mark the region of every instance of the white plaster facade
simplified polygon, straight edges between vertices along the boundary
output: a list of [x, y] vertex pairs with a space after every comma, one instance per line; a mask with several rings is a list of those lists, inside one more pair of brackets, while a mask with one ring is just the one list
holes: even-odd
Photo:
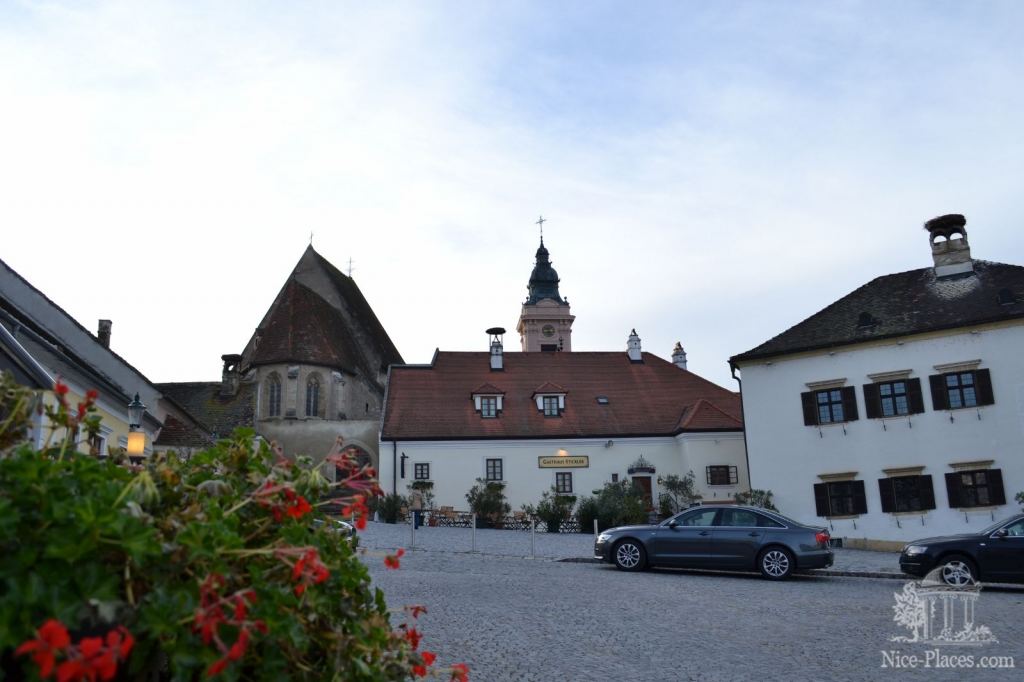
[[[927, 536], [975, 531], [1019, 509], [1013, 496], [1024, 488], [1024, 361], [1024, 321], [1019, 320], [904, 337], [739, 363], [752, 487], [772, 490], [779, 510], [803, 522], [816, 519], [814, 487], [827, 474], [856, 472], [856, 479], [864, 481], [868, 512], [859, 516], [827, 519], [834, 535], [868, 546], [891, 546]], [[980, 369], [990, 369], [995, 404], [978, 407], [934, 411], [928, 378], [954, 363], [975, 364]], [[862, 385], [872, 383], [871, 375], [909, 370], [909, 377], [922, 379], [924, 413], [885, 419], [868, 419]], [[981, 461], [980, 468], [1001, 469], [1007, 503], [997, 507], [949, 508], [945, 475], [956, 470], [951, 464]], [[890, 469], [919, 467], [932, 477], [936, 509], [920, 512], [882, 513], [878, 480]], [[816, 382], [836, 380], [855, 388], [860, 419], [846, 423], [807, 427], [802, 414], [800, 395]]]
[[[415, 463], [429, 463], [435, 507], [450, 506], [460, 510], [469, 509], [465, 496], [477, 478], [486, 478], [486, 459], [501, 459], [507, 500], [515, 511], [525, 504], [536, 504], [543, 493], [554, 486], [557, 472], [572, 472], [573, 496], [590, 496], [616, 475], [621, 480], [650, 476], [653, 501], [657, 504], [660, 488], [657, 478], [673, 474], [681, 476], [692, 470], [696, 478], [696, 489], [705, 502], [732, 500], [735, 494], [746, 490], [747, 473], [743, 437], [741, 432], [717, 432], [713, 433], [687, 433], [674, 436], [643, 438], [460, 440], [436, 441], [380, 441], [380, 482], [385, 491], [406, 495], [414, 477]], [[706, 482], [706, 469], [708, 465], [736, 466], [737, 484], [709, 486]], [[589, 466], [582, 468], [540, 468], [539, 457], [557, 457], [561, 451], [570, 457], [588, 456]], [[655, 467], [655, 473], [627, 474], [628, 467], [641, 457]], [[404, 479], [401, 470], [402, 454], [406, 456]]]

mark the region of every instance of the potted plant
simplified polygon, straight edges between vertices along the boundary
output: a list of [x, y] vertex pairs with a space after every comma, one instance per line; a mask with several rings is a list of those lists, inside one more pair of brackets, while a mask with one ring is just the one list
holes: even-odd
[[505, 515], [509, 513], [512, 507], [507, 503], [504, 493], [505, 484], [500, 482], [488, 481], [478, 478], [475, 484], [466, 494], [466, 498], [472, 512], [477, 515], [477, 528], [501, 527]]
[[577, 499], [575, 496], [558, 494], [557, 490], [553, 487], [549, 490], [544, 492], [536, 508], [536, 516], [546, 523], [548, 533], [559, 533], [562, 523], [569, 519]]

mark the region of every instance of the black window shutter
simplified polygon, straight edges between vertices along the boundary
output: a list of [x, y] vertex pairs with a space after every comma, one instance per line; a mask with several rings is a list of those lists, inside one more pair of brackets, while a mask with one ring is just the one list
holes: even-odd
[[882, 512], [887, 513], [895, 512], [895, 496], [893, 484], [891, 478], [882, 478], [878, 480]]
[[817, 516], [826, 517], [830, 515], [829, 510], [829, 505], [827, 483], [820, 483], [818, 484], [814, 484], [814, 491], [816, 510]]
[[919, 378], [907, 379], [907, 391], [909, 406], [909, 410], [910, 414], [916, 414], [923, 413], [925, 410], [921, 382]]
[[815, 394], [814, 392], [803, 392], [801, 396], [804, 420], [805, 425], [818, 425], [818, 415]]
[[882, 417], [879, 390], [877, 384], [872, 383], [863, 385], [863, 392], [867, 419], [874, 419]]
[[989, 405], [994, 404], [994, 396], [990, 373], [990, 369], [980, 369], [975, 372], [975, 383], [977, 391], [978, 405]]
[[933, 484], [931, 475], [922, 475], [918, 477], [919, 497], [922, 510], [930, 510], [936, 508]]
[[946, 389], [944, 375], [933, 375], [929, 376], [930, 388], [932, 396], [933, 406], [933, 410], [940, 411], [949, 409], [948, 394]]
[[856, 392], [854, 387], [850, 386], [841, 388], [842, 402], [845, 422], [856, 421], [859, 417], [856, 398]]
[[853, 494], [854, 514], [863, 514], [867, 513], [866, 495], [864, 481], [860, 480], [856, 481], [852, 481], [853, 487]]
[[961, 496], [961, 479], [959, 473], [945, 473], [946, 484], [948, 497], [948, 504], [951, 509], [959, 508], [961, 504], [960, 500]]
[[1002, 474], [1000, 469], [991, 469], [985, 471], [987, 477], [989, 493], [989, 498], [992, 505], [1002, 505], [1006, 504], [1005, 493]]

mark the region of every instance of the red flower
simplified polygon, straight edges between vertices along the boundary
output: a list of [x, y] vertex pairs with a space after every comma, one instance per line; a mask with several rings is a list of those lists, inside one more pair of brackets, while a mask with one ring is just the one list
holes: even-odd
[[57, 395], [62, 396], [66, 395], [69, 391], [69, 387], [58, 379], [55, 383], [54, 391]]
[[451, 671], [451, 682], [468, 682], [469, 678], [468, 675], [468, 666], [464, 663], [453, 664]]
[[23, 643], [14, 652], [16, 656], [31, 654], [33, 660], [39, 668], [40, 677], [45, 678], [52, 674], [56, 659], [56, 654], [70, 646], [70, 637], [65, 626], [55, 619], [49, 619], [37, 631], [37, 638]]
[[413, 650], [415, 650], [418, 648], [422, 635], [414, 628], [410, 628], [405, 632], [405, 637], [409, 642]]
[[428, 651], [424, 651], [421, 655], [424, 662], [427, 666], [433, 665], [436, 659], [436, 654]]
[[285, 489], [284, 491], [286, 502], [286, 507], [285, 511], [287, 515], [293, 518], [298, 519], [313, 510], [306, 499], [291, 489]]
[[209, 667], [207, 671], [207, 677], [213, 677], [221, 673], [226, 668], [230, 661], [225, 657], [218, 660]]
[[89, 389], [86, 393], [86, 397], [87, 401], [92, 402], [98, 399], [98, 391], [94, 389]]
[[426, 607], [422, 605], [415, 605], [411, 606], [406, 606], [406, 611], [407, 610], [413, 619], [417, 618], [421, 614], [427, 613]]
[[396, 555], [387, 555], [384, 560], [385, 566], [389, 569], [396, 569], [400, 568], [399, 558], [405, 554], [404, 549], [401, 548], [397, 550]]
[[233, 661], [241, 658], [244, 656], [249, 640], [249, 633], [248, 629], [242, 629], [239, 634], [238, 638], [228, 652], [228, 658]]

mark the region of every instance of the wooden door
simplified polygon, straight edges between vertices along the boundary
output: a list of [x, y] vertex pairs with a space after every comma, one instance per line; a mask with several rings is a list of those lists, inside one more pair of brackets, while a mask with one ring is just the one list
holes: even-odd
[[654, 510], [653, 509], [652, 484], [650, 476], [634, 476], [632, 479], [633, 483], [641, 489], [646, 507], [648, 511]]

